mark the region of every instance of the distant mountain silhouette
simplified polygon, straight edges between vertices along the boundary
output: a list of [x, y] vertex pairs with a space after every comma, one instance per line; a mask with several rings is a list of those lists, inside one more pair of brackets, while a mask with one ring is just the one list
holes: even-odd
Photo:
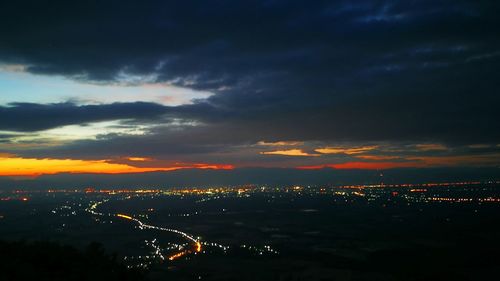
[[380, 177], [380, 171], [374, 170], [358, 170], [354, 169], [344, 170], [326, 168], [315, 170], [304, 170], [288, 168], [239, 168], [232, 170], [189, 169], [166, 172], [155, 172], [113, 175], [105, 174], [66, 174], [46, 175], [35, 178], [18, 178], [0, 177], [0, 189], [81, 188], [92, 187], [115, 188], [138, 188], [151, 187], [156, 188], [190, 186], [204, 187], [212, 185], [232, 185], [255, 184], [282, 185], [306, 185], [370, 184], [383, 182], [388, 183], [417, 183], [474, 180], [500, 180], [500, 168], [456, 168], [404, 168], [383, 170], [383, 178]]

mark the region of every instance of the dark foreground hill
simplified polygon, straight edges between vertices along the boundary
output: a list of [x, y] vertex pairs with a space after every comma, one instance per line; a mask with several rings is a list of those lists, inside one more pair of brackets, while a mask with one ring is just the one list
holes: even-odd
[[106, 254], [100, 244], [94, 243], [90, 244], [86, 249], [81, 250], [68, 246], [62, 246], [56, 243], [50, 242], [8, 242], [0, 241], [0, 280], [5, 281], [22, 281], [26, 280], [47, 281], [84, 281], [88, 280], [97, 281], [103, 280], [110, 281], [118, 280], [123, 281], [134, 281], [145, 280], [141, 272], [134, 270], [127, 269], [126, 266], [116, 261], [115, 257]]

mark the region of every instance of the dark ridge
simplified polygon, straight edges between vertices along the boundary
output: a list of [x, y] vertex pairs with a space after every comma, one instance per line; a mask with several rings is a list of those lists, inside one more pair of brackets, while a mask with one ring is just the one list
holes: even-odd
[[79, 250], [73, 247], [45, 241], [29, 242], [20, 241], [18, 242], [12, 242], [0, 241], [0, 280], [9, 281], [38, 280], [36, 281], [83, 281], [87, 280], [97, 281], [101, 280], [112, 281], [116, 280], [125, 281], [131, 281], [146, 280], [142, 272], [129, 269], [124, 265], [117, 261], [116, 256], [107, 254], [101, 244], [97, 243], [91, 243], [83, 250]]

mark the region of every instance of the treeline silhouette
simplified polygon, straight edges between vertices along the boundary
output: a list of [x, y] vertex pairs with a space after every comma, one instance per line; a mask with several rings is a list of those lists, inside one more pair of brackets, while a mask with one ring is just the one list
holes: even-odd
[[38, 241], [40, 242], [28, 242], [20, 241], [12, 242], [0, 241], [0, 280], [5, 281], [24, 281], [22, 280], [49, 281], [83, 281], [88, 280], [97, 281], [101, 280], [112, 281], [116, 280], [127, 281], [145, 280], [144, 273], [138, 270], [129, 269], [124, 265], [117, 261], [116, 256], [107, 254], [101, 244], [97, 243], [91, 243], [83, 250], [79, 250], [73, 247], [59, 244], [54, 242]]

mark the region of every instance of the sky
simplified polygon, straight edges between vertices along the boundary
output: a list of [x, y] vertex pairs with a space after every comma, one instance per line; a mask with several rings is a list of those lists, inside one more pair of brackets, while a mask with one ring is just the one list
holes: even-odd
[[259, 171], [285, 169], [293, 171], [338, 170], [378, 171], [394, 169], [486, 169], [497, 171], [500, 167], [500, 79], [500, 4], [495, 1], [424, 1], [272, 1], [167, 1], [3, 1], [0, 5], [0, 159], [0, 177], [37, 177], [62, 174], [107, 174], [118, 177], [131, 173], [171, 172], [181, 170], [231, 170], [255, 168]]

